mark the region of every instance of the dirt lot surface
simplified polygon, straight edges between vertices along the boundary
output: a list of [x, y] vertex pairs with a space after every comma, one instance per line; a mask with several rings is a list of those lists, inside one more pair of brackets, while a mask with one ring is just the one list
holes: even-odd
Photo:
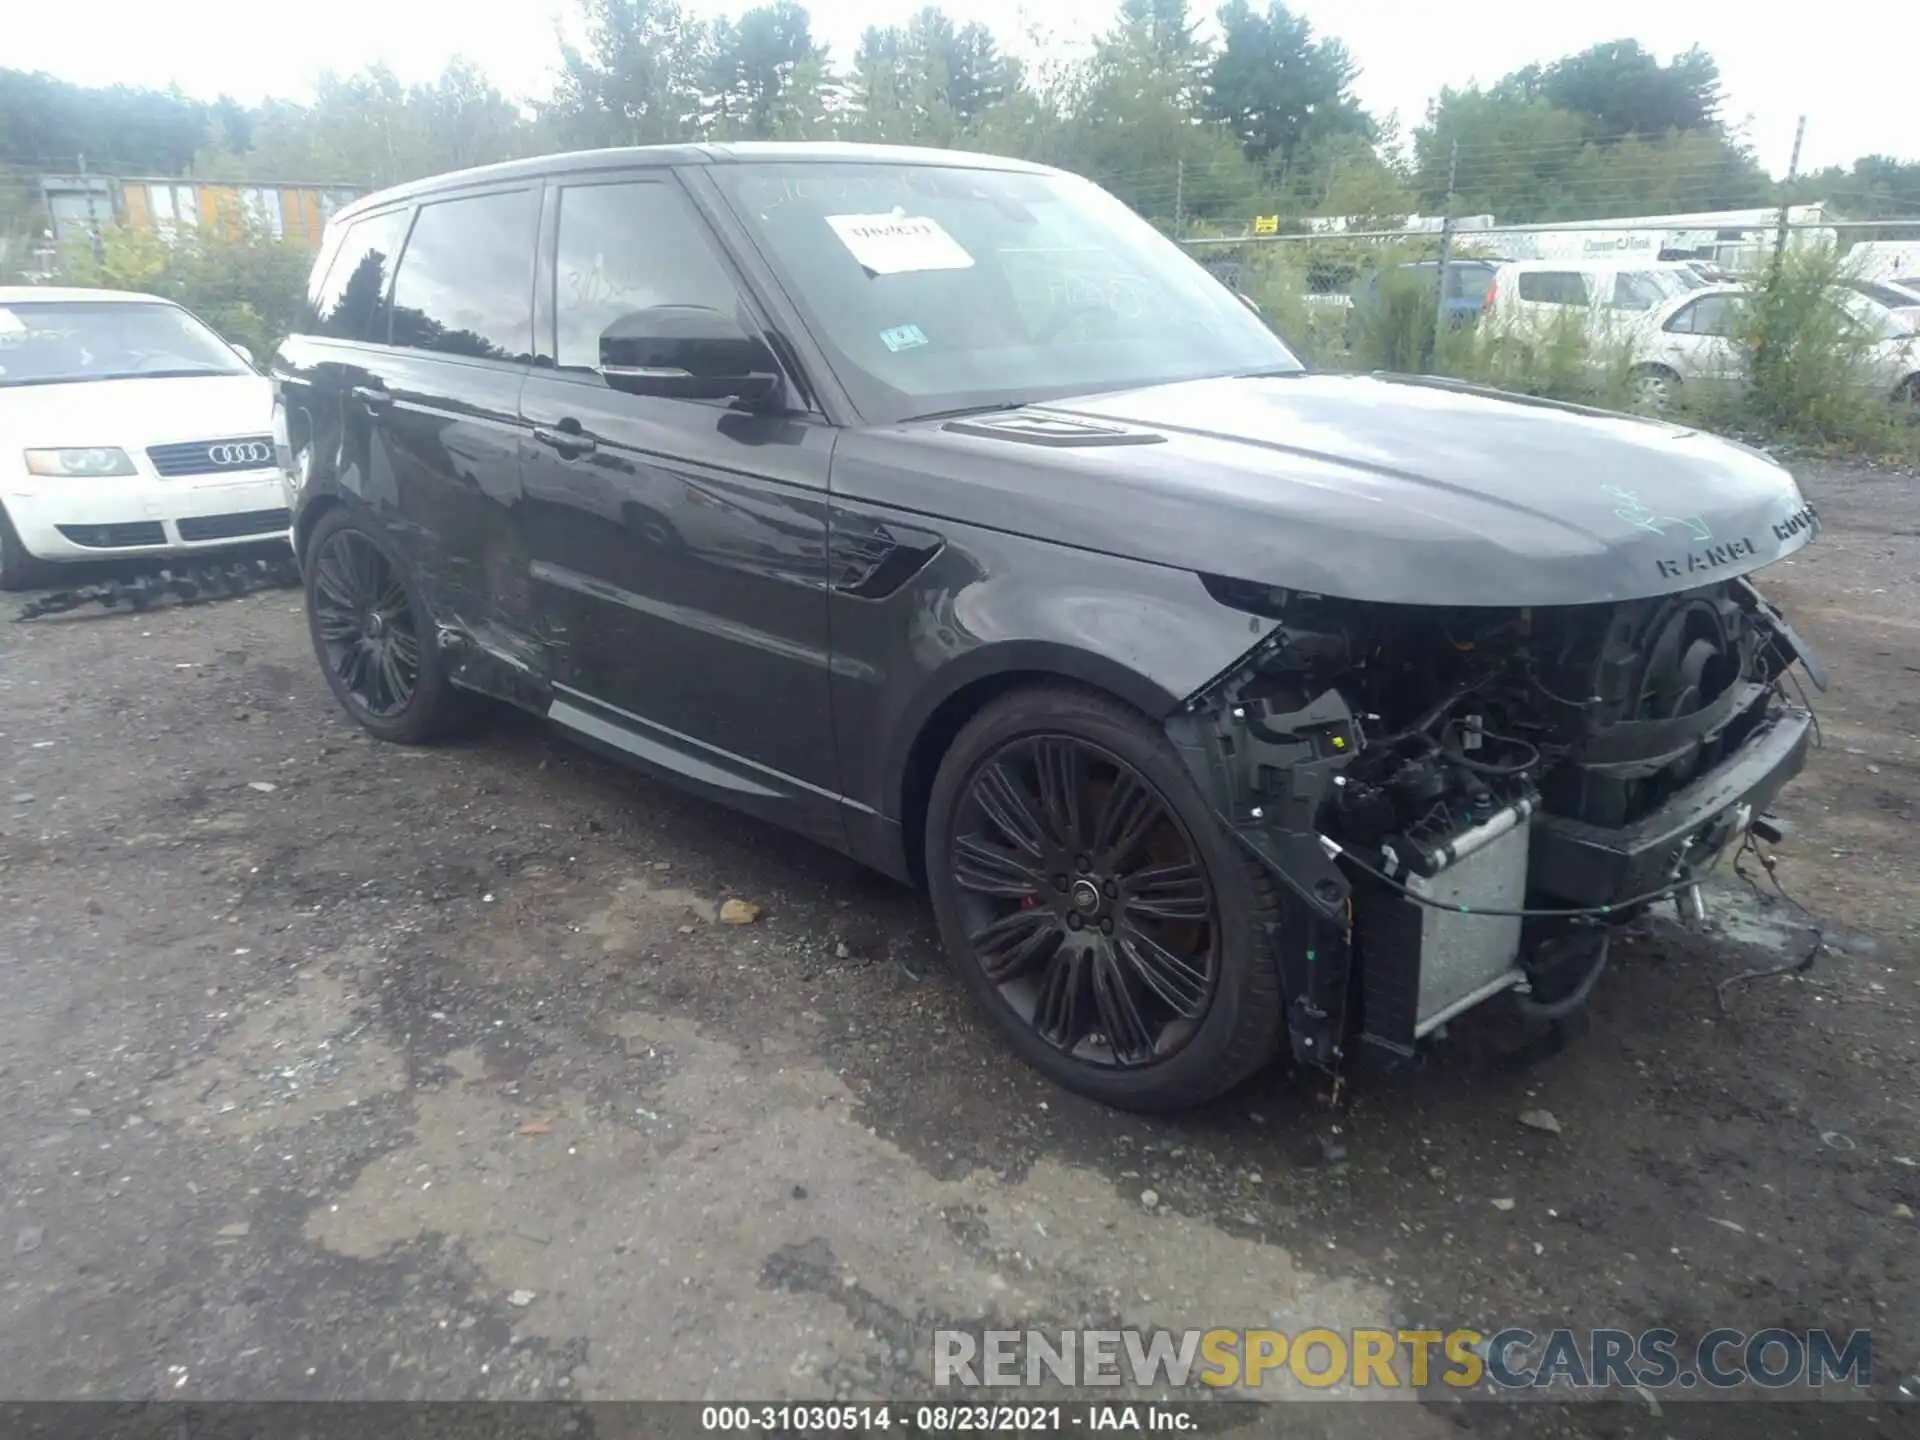
[[[1832, 669], [1821, 753], [1788, 799], [1779, 878], [1818, 916], [1827, 950], [1808, 977], [1756, 980], [1716, 1004], [1716, 981], [1796, 955], [1811, 935], [1799, 916], [1719, 887], [1721, 927], [1701, 935], [1660, 922], [1623, 950], [1575, 1044], [1523, 1070], [1497, 1064], [1498, 1018], [1457, 1027], [1456, 1043], [1410, 1081], [1267, 1074], [1203, 1114], [1150, 1122], [1081, 1103], [1028, 1073], [988, 1034], [943, 966], [922, 901], [828, 853], [613, 768], [527, 721], [505, 718], [460, 744], [415, 752], [363, 739], [325, 693], [292, 591], [138, 616], [83, 612], [0, 628], [0, 1174], [0, 1397], [910, 1397], [927, 1392], [935, 1327], [1468, 1325], [1872, 1328], [1873, 1398], [1800, 1412], [1664, 1398], [1660, 1404], [1327, 1406], [1295, 1413], [1309, 1431], [1360, 1435], [1920, 1434], [1920, 1152], [1920, 479], [1856, 468], [1807, 468], [1803, 480], [1829, 526], [1821, 543], [1766, 578]], [[729, 896], [764, 907], [754, 925], [717, 922]], [[1550, 1110], [1558, 1135], [1518, 1122]]]

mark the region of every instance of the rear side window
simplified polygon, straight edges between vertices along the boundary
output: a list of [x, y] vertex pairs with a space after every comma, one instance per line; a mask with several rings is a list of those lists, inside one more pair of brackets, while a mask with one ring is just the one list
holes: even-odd
[[392, 345], [467, 357], [527, 361], [531, 358], [533, 264], [537, 213], [536, 193], [531, 189], [431, 203], [421, 206], [402, 258], [393, 292]]
[[1740, 316], [1739, 297], [1719, 295], [1702, 298], [1683, 308], [1671, 319], [1666, 327], [1670, 332], [1722, 337], [1731, 336]]
[[1535, 303], [1570, 305], [1586, 305], [1588, 301], [1585, 277], [1577, 272], [1538, 272], [1522, 272], [1518, 280], [1518, 296], [1523, 301]]
[[384, 300], [411, 212], [404, 208], [356, 220], [347, 227], [323, 279], [312, 291], [310, 330], [317, 335], [342, 339], [383, 343], [386, 338]]
[[1467, 300], [1484, 306], [1492, 278], [1492, 271], [1482, 266], [1450, 266], [1447, 281], [1447, 293], [1450, 298]]

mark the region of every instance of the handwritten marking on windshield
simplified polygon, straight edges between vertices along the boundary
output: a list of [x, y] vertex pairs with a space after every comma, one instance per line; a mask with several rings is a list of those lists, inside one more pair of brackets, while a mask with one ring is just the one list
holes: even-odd
[[1704, 542], [1712, 539], [1711, 529], [1699, 514], [1683, 517], [1665, 516], [1647, 506], [1636, 493], [1613, 485], [1602, 486], [1602, 491], [1618, 502], [1613, 513], [1627, 523], [1656, 535], [1665, 536], [1669, 527], [1685, 528], [1697, 540]]

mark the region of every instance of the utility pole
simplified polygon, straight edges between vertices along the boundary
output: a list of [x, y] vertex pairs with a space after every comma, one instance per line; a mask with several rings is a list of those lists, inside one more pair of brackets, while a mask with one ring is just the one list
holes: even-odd
[[1179, 158], [1176, 162], [1176, 191], [1174, 203], [1174, 237], [1177, 242], [1184, 235], [1184, 160]]
[[104, 257], [96, 214], [93, 190], [84, 153], [77, 155], [78, 172], [82, 183], [85, 200], [90, 247], [96, 262], [100, 262]]
[[1782, 202], [1780, 207], [1774, 254], [1774, 265], [1778, 266], [1787, 240], [1792, 187], [1796, 180], [1807, 118], [1803, 114], [1798, 120], [1787, 175], [1783, 185]]
[[1447, 192], [1444, 207], [1440, 244], [1436, 302], [1436, 351], [1448, 325], [1447, 296], [1448, 270], [1452, 251], [1455, 223], [1457, 168], [1459, 149], [1457, 140], [1450, 143]]

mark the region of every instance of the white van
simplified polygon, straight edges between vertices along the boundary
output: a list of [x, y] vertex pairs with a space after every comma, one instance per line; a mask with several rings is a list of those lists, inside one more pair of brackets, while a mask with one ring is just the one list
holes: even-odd
[[1540, 260], [1508, 262], [1495, 271], [1485, 312], [1496, 329], [1509, 334], [1542, 333], [1572, 312], [1582, 315], [1581, 327], [1593, 333], [1637, 327], [1653, 311], [1679, 295], [1706, 287], [1710, 282], [1690, 262], [1635, 259], [1608, 260]]

